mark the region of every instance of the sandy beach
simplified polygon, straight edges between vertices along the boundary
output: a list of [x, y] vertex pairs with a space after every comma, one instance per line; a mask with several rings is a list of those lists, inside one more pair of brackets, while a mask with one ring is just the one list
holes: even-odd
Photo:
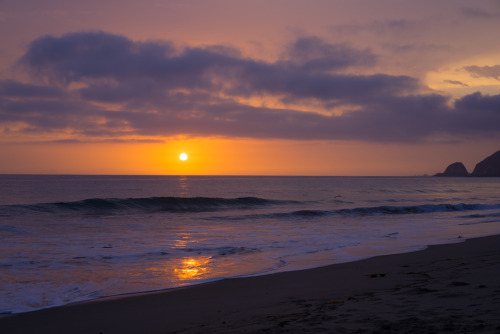
[[231, 279], [159, 292], [108, 298], [21, 314], [5, 315], [0, 319], [0, 333], [7, 333], [197, 333], [441, 333], [500, 333], [500, 235], [468, 240], [464, 242], [430, 247], [423, 251], [377, 257], [355, 262], [338, 264], [320, 268], [255, 277]]

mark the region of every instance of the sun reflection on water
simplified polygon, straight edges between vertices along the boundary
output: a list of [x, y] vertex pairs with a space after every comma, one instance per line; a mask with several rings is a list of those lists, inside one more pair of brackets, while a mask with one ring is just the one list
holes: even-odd
[[190, 197], [189, 191], [188, 178], [185, 176], [179, 176], [179, 196], [182, 197]]
[[175, 268], [175, 273], [179, 278], [184, 280], [189, 279], [201, 278], [209, 273], [209, 267], [207, 266], [211, 258], [207, 256], [202, 257], [196, 258], [188, 257], [190, 258], [183, 258], [179, 266], [179, 268]]

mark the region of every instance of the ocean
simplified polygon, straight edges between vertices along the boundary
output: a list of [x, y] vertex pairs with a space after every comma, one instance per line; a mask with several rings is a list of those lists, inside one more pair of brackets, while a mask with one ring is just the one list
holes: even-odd
[[429, 245], [459, 242], [468, 238], [500, 234], [500, 178], [373, 177], [177, 176], [80, 176], [58, 175], [0, 175], [0, 313], [18, 313], [108, 296], [165, 289], [226, 278], [256, 275], [315, 267], [381, 255], [419, 250]]

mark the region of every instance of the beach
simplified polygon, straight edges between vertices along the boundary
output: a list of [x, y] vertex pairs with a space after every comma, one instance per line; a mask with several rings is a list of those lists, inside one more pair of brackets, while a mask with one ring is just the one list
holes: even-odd
[[253, 277], [227, 279], [208, 283], [157, 292], [113, 297], [13, 315], [4, 315], [0, 320], [0, 332], [5, 333], [241, 333], [295, 333], [299, 332], [318, 333], [500, 333], [500, 236], [489, 236], [451, 244], [431, 246], [425, 250], [401, 254], [380, 256], [359, 261], [339, 264], [312, 269], [279, 273]]

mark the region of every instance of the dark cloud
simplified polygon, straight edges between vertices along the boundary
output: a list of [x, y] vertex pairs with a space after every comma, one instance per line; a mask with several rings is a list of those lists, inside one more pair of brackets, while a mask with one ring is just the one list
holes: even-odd
[[55, 98], [61, 98], [66, 96], [66, 92], [58, 87], [36, 85], [23, 83], [12, 80], [0, 80], [0, 96], [7, 98], [44, 98], [48, 99]]
[[479, 137], [482, 135], [486, 137], [490, 134], [494, 136], [498, 136], [500, 127], [500, 95], [484, 95], [479, 92], [462, 97], [454, 102], [454, 114], [449, 118], [450, 126], [452, 127], [458, 132], [465, 136], [474, 136]]
[[[61, 37], [45, 36], [34, 41], [19, 63], [48, 84], [40, 85], [9, 80], [0, 82], [0, 122], [23, 124], [22, 131], [45, 133], [63, 131], [72, 135], [72, 140], [121, 140], [122, 136], [166, 137], [176, 135], [303, 139], [333, 139], [417, 142], [441, 133], [456, 136], [498, 136], [500, 132], [500, 97], [475, 94], [464, 97], [451, 106], [447, 96], [420, 93], [421, 84], [415, 78], [382, 74], [364, 75], [347, 74], [353, 70], [374, 65], [378, 58], [368, 50], [358, 50], [343, 44], [330, 44], [316, 37], [303, 37], [290, 44], [278, 61], [268, 62], [246, 58], [236, 49], [220, 46], [178, 48], [167, 42], [135, 42], [127, 38], [101, 32], [66, 34]], [[280, 109], [246, 103], [252, 98], [282, 102]], [[321, 114], [306, 110], [322, 108]], [[340, 114], [333, 109], [349, 110]]]
[[475, 109], [476, 113], [470, 116], [479, 116], [483, 113], [487, 113], [493, 115], [500, 116], [500, 95], [484, 95], [478, 92], [465, 96], [455, 102], [456, 109], [463, 111], [471, 111]]
[[444, 80], [444, 82], [464, 87], [469, 87], [469, 85], [460, 81], [454, 80]]
[[61, 37], [45, 36], [34, 41], [30, 46], [26, 54], [21, 58], [20, 63], [26, 66], [35, 73], [46, 76], [51, 79], [67, 83], [84, 79], [115, 78], [119, 79], [156, 76], [165, 71], [164, 58], [174, 50], [168, 43], [142, 43], [134, 42], [124, 37], [100, 32], [91, 32], [89, 33], [77, 33], [65, 35]]
[[105, 114], [87, 103], [76, 100], [42, 100], [36, 99], [11, 101], [0, 98], [0, 122], [18, 122], [25, 123], [30, 132], [51, 132], [63, 129], [74, 129], [78, 131], [83, 128], [88, 127], [93, 127], [98, 124], [97, 119], [105, 115]]
[[344, 44], [329, 44], [317, 37], [303, 37], [299, 38], [288, 46], [287, 51], [283, 56], [306, 71], [325, 71], [341, 69], [353, 66], [373, 66], [376, 61], [376, 57], [370, 50], [360, 50], [352, 48]]
[[[347, 94], [366, 95], [391, 90], [402, 91], [406, 89], [414, 89], [417, 85], [414, 79], [409, 78], [382, 76], [349, 76], [329, 74], [324, 71], [355, 66], [366, 66], [375, 62], [375, 56], [366, 50], [360, 51], [341, 45], [328, 44], [317, 38], [300, 38], [288, 48], [287, 60], [270, 63], [241, 58], [238, 52], [232, 49], [216, 46], [205, 48], [188, 48], [184, 50], [175, 50], [170, 43], [158, 44], [133, 42], [123, 37], [98, 32], [71, 34], [57, 38], [50, 36], [43, 37], [33, 42], [25, 56], [21, 59], [21, 63], [36, 73], [44, 75], [54, 81], [67, 84], [73, 81], [91, 83], [89, 87], [81, 91], [84, 96], [102, 101], [116, 101], [134, 96], [151, 97], [151, 94], [162, 94], [161, 90], [184, 89], [195, 89], [234, 95], [284, 94], [299, 98], [316, 98], [326, 100], [342, 98]], [[131, 95], [130, 89], [137, 93]]]
[[461, 13], [466, 16], [469, 17], [481, 19], [490, 19], [495, 20], [500, 18], [500, 12], [495, 12], [487, 11], [477, 8], [466, 7], [461, 9]]
[[463, 68], [470, 73], [473, 77], [480, 77], [493, 78], [499, 80], [500, 80], [500, 65], [488, 66], [477, 66], [473, 65], [475, 66], [467, 66]]

